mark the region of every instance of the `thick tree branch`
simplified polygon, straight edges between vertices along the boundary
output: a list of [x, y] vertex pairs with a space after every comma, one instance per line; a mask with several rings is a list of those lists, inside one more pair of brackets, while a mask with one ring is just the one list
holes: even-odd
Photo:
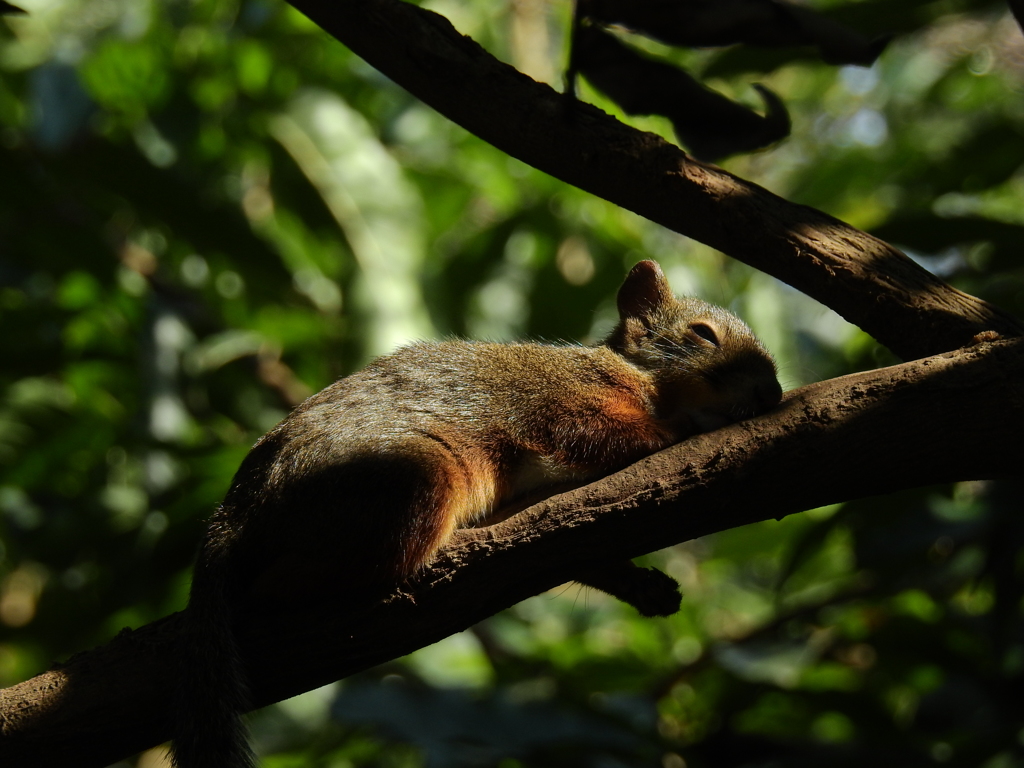
[[1005, 335], [1020, 335], [1024, 328], [1015, 318], [940, 281], [890, 245], [814, 209], [790, 203], [753, 184], [691, 158], [660, 137], [632, 129], [589, 105], [579, 105], [493, 58], [469, 38], [459, 34], [444, 17], [398, 0], [290, 0], [293, 5], [379, 70], [450, 119], [501, 150], [549, 174], [704, 243], [780, 279], [824, 303], [871, 334], [905, 360], [961, 347], [980, 331], [993, 330]]
[[[465, 628], [525, 598], [562, 583], [598, 561], [630, 557], [738, 525], [775, 518], [823, 504], [936, 482], [997, 477], [1019, 472], [1024, 453], [1024, 341], [986, 343], [907, 364], [822, 382], [791, 393], [776, 412], [686, 441], [599, 482], [553, 498], [493, 527], [485, 541], [470, 541], [449, 548], [419, 583], [385, 603], [358, 615], [340, 616], [327, 604], [298, 621], [268, 613], [242, 634], [257, 704], [264, 705], [405, 654]], [[62, 666], [0, 693], [0, 763], [6, 767], [101, 766], [166, 739], [175, 673], [171, 660], [178, 621], [174, 616], [117, 637], [108, 645], [76, 656]]]

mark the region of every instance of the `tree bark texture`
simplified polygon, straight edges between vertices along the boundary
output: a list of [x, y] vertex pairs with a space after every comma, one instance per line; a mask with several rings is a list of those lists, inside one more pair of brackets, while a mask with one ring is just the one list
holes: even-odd
[[[340, 615], [327, 604], [300, 618], [267, 616], [241, 637], [257, 705], [261, 706], [341, 678], [442, 639], [528, 597], [568, 581], [596, 563], [636, 556], [702, 535], [827, 504], [930, 483], [1007, 476], [1019, 472], [1024, 456], [1024, 340], [980, 344], [931, 358], [818, 383], [789, 393], [780, 408], [770, 414], [687, 440], [607, 478], [540, 503], [474, 537], [461, 537], [444, 551], [434, 567], [383, 604], [355, 615]], [[0, 764], [7, 768], [100, 767], [167, 739], [175, 674], [172, 660], [178, 615], [120, 635], [106, 645], [78, 655], [53, 670], [0, 693]]]

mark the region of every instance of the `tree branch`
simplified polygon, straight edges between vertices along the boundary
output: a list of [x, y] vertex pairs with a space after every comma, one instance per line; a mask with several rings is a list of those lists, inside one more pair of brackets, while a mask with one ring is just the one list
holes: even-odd
[[[930, 483], [1006, 476], [1019, 471], [1024, 454], [1024, 340], [980, 344], [928, 359], [815, 384], [790, 393], [776, 412], [686, 441], [593, 484], [549, 499], [491, 528], [487, 539], [458, 543], [447, 549], [422, 579], [385, 603], [355, 615], [340, 615], [327, 604], [299, 620], [270, 614], [240, 634], [257, 704], [261, 706], [401, 656], [465, 628], [525, 598], [563, 583], [596, 562], [631, 557], [710, 533], [826, 504]], [[6, 767], [102, 766], [166, 739], [175, 673], [170, 663], [179, 620], [175, 615], [119, 636], [105, 646], [78, 655], [52, 671], [0, 692], [0, 763]]]
[[445, 116], [501, 150], [542, 171], [712, 247], [784, 281], [830, 307], [871, 334], [903, 359], [914, 359], [963, 346], [981, 331], [994, 330], [1004, 335], [1022, 335], [1024, 326], [1009, 314], [943, 283], [890, 245], [810, 207], [793, 204], [712, 165], [696, 161], [660, 137], [633, 129], [589, 105], [576, 103], [493, 58], [470, 38], [460, 35], [444, 17], [398, 0], [289, 0], [303, 13], [387, 76]]

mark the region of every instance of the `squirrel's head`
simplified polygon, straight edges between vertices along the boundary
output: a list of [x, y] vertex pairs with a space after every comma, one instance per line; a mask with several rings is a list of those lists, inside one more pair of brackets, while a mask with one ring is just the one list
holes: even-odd
[[605, 343], [633, 364], [653, 375], [657, 393], [659, 415], [685, 432], [696, 433], [710, 430], [766, 411], [778, 404], [782, 395], [774, 360], [745, 323], [728, 311], [699, 299], [690, 297], [676, 298], [659, 265], [652, 260], [639, 262], [631, 271], [618, 292], [619, 323]]

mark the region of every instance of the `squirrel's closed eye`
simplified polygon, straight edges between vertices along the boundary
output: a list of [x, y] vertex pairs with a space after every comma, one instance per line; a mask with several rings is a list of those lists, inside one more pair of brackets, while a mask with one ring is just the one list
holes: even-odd
[[709, 325], [702, 323], [694, 323], [690, 325], [690, 329], [698, 336], [709, 342], [715, 346], [719, 346], [720, 343], [714, 329]]

